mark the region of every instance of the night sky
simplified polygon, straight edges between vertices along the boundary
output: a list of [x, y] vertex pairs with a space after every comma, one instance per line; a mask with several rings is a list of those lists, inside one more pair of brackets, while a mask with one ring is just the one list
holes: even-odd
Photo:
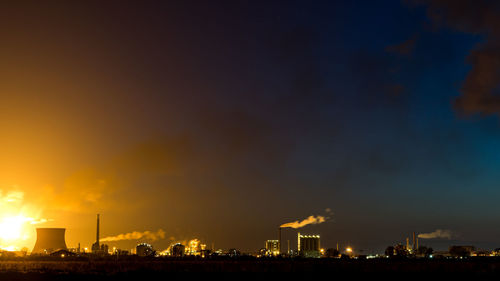
[[[278, 225], [319, 215], [329, 218], [323, 223], [299, 228], [300, 233], [321, 235], [321, 247], [350, 246], [362, 253], [380, 253], [389, 245], [404, 241], [413, 232], [430, 233], [440, 229], [451, 235], [435, 239], [421, 239], [420, 244], [446, 249], [453, 244], [474, 245], [485, 248], [500, 247], [499, 203], [500, 161], [500, 1], [178, 1], [2, 1], [0, 10], [0, 208], [28, 208], [49, 221], [36, 227], [67, 227], [66, 240], [69, 247], [88, 246], [95, 240], [95, 214], [101, 213], [101, 237], [136, 231], [165, 231], [165, 238], [150, 242], [161, 251], [173, 242], [197, 238], [217, 248], [251, 251], [264, 247], [264, 240], [277, 238]], [[285, 229], [282, 234], [295, 247], [297, 230]], [[110, 246], [132, 248], [138, 240], [111, 242]], [[34, 244], [33, 236], [24, 243], [30, 248]]]

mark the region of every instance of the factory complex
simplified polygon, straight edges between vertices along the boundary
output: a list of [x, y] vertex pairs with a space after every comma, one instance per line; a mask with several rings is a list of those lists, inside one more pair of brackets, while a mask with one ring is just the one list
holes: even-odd
[[[100, 215], [97, 213], [95, 241], [90, 248], [85, 247], [81, 248], [79, 242], [77, 247], [68, 248], [65, 240], [66, 228], [36, 228], [37, 235], [35, 244], [29, 255], [37, 257], [47, 256], [64, 258], [85, 256], [92, 257], [121, 256], [154, 257], [171, 257], [175, 258], [188, 257], [206, 258], [220, 256], [232, 257], [251, 256], [258, 258], [290, 258], [294, 257], [307, 258], [390, 258], [396, 257], [433, 258], [446, 258], [476, 256], [500, 256], [500, 249], [489, 251], [481, 250], [469, 245], [461, 246], [451, 246], [448, 251], [438, 251], [434, 252], [432, 248], [419, 245], [419, 237], [414, 231], [411, 236], [406, 238], [406, 243], [398, 243], [393, 246], [388, 246], [383, 254], [377, 255], [363, 255], [359, 253], [349, 245], [341, 249], [338, 242], [335, 248], [323, 248], [321, 242], [321, 236], [317, 234], [296, 232], [296, 241], [287, 239], [283, 244], [282, 237], [282, 226], [279, 227], [277, 238], [264, 241], [264, 247], [253, 253], [241, 253], [238, 249], [216, 250], [213, 244], [211, 248], [198, 239], [188, 241], [172, 243], [167, 249], [161, 250], [155, 249], [153, 245], [144, 241], [137, 241], [137, 245], [132, 249], [125, 250], [111, 247], [100, 240]], [[0, 257], [16, 255], [17, 256], [27, 256], [27, 252], [0, 251]], [[106, 242], [110, 240], [102, 239]], [[295, 247], [291, 248], [296, 242]]]

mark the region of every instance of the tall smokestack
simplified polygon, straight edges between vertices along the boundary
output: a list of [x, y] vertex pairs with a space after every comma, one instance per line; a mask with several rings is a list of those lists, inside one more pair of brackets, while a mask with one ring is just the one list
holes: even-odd
[[279, 256], [280, 254], [281, 256], [281, 227], [279, 227], [278, 243]]
[[99, 229], [100, 223], [99, 218], [99, 214], [97, 214], [97, 221], [96, 236], [96, 244], [99, 248], [100, 245], [99, 244]]
[[418, 250], [416, 248], [416, 239], [415, 232], [413, 232], [413, 243], [412, 247], [413, 251], [414, 251]]

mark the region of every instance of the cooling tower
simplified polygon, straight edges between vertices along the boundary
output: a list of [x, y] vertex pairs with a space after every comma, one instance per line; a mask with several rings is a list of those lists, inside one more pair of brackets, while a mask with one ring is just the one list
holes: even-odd
[[46, 254], [62, 249], [68, 250], [65, 241], [65, 228], [37, 228], [37, 239], [34, 247], [31, 254]]

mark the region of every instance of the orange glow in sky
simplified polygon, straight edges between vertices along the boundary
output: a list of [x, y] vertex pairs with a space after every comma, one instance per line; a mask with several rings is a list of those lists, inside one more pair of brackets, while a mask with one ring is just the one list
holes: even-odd
[[0, 219], [0, 242], [1, 240], [0, 248], [8, 250], [18, 250], [23, 247], [29, 237], [30, 239], [30, 231], [29, 227], [31, 227], [30, 221], [33, 221], [33, 219], [22, 215], [18, 215], [14, 216], [6, 216]]
[[50, 221], [46, 219], [39, 219], [33, 205], [27, 204], [24, 200], [24, 192], [17, 190], [5, 192], [0, 189], [0, 249], [9, 250], [19, 250], [24, 247], [29, 247], [35, 238], [34, 235], [34, 225]]
[[22, 229], [27, 219], [27, 218], [21, 215], [17, 216], [9, 217], [5, 217], [1, 220], [0, 225], [0, 239], [8, 241], [20, 239], [22, 235]]

